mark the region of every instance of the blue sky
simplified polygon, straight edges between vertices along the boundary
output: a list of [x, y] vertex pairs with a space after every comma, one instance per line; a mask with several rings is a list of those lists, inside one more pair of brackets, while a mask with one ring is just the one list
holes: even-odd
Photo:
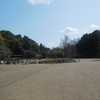
[[0, 30], [9, 30], [15, 34], [20, 34], [23, 36], [25, 35], [36, 41], [38, 43], [43, 43], [45, 46], [49, 47], [53, 47], [58, 46], [61, 40], [64, 36], [64, 35], [68, 35], [70, 39], [75, 39], [81, 37], [83, 34], [91, 32], [97, 29], [100, 29], [100, 12], [99, 14], [100, 6], [100, 0], [0, 0]]

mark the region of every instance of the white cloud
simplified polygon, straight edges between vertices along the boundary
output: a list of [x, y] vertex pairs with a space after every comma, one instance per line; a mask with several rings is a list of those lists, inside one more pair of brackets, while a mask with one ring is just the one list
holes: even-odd
[[100, 28], [98, 25], [92, 24], [88, 27], [91, 29], [95, 29], [93, 30], [98, 29]]
[[63, 30], [61, 32], [66, 34], [67, 35], [71, 38], [75, 39], [76, 38], [82, 37], [83, 34], [90, 33], [94, 31], [95, 30], [100, 30], [100, 26], [99, 26], [95, 24], [92, 24], [90, 25], [84, 29], [80, 30], [82, 29], [79, 29], [71, 27], [67, 27]]
[[99, 26], [95, 24], [93, 24], [89, 25], [85, 30], [84, 29], [82, 33], [85, 33], [83, 34], [93, 32], [95, 30], [100, 30], [100, 26]]
[[78, 29], [70, 27], [66, 27], [63, 31], [60, 32], [71, 34], [79, 34], [80, 31]]
[[48, 5], [52, 2], [54, 1], [52, 0], [27, 0], [30, 4], [34, 5], [41, 4], [48, 4]]
[[62, 31], [60, 32], [66, 33], [72, 35], [85, 33], [92, 32], [95, 30], [99, 30], [100, 28], [100, 26], [99, 26], [95, 24], [92, 24], [90, 25], [85, 29], [84, 30], [80, 30], [76, 28], [71, 27], [67, 27]]

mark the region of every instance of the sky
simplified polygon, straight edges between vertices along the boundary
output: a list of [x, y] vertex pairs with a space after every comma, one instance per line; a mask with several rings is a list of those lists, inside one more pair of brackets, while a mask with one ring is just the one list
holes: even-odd
[[94, 31], [95, 30], [100, 29], [100, 11], [99, 13], [100, 7], [100, 0], [0, 0], [0, 30], [8, 30], [15, 34], [15, 35], [20, 34], [23, 36], [25, 35], [37, 42], [39, 44], [41, 43], [46, 46], [52, 48], [58, 46], [59, 46], [61, 39], [65, 38], [64, 37], [64, 35], [66, 35], [71, 39], [76, 39], [82, 37], [82, 35], [86, 33], [90, 33]]

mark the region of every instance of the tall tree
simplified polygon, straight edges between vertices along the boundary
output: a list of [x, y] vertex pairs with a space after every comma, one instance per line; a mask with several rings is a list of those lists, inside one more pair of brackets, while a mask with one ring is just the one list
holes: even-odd
[[76, 40], [73, 40], [73, 41], [69, 39], [67, 35], [66, 36], [65, 34], [64, 39], [62, 39], [60, 44], [60, 48], [62, 48], [65, 54], [65, 57], [71, 57], [69, 58], [75, 57], [76, 51]]
[[95, 31], [89, 34], [84, 34], [80, 40], [77, 44], [76, 46], [77, 48], [77, 54], [81, 57], [100, 57], [100, 31], [99, 30], [95, 30]]
[[40, 54], [42, 58], [46, 58], [48, 55], [49, 48], [45, 47], [42, 43], [39, 45]]

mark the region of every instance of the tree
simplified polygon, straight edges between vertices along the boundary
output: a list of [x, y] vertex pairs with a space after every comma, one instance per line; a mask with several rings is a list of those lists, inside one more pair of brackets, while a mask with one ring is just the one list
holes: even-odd
[[41, 52], [39, 52], [42, 57], [42, 58], [46, 58], [48, 56], [48, 52], [50, 49], [46, 47], [41, 43], [39, 46], [39, 51]]
[[64, 58], [64, 52], [63, 51], [59, 51], [56, 53], [56, 57], [59, 58]]
[[[3, 36], [2, 38], [2, 34], [0, 34], [0, 45], [1, 45], [5, 46], [5, 42]], [[1, 33], [1, 32], [0, 31], [0, 33]]]
[[51, 58], [64, 58], [65, 54], [64, 56], [64, 52], [61, 48], [57, 47], [52, 49], [51, 49], [48, 54], [48, 57]]
[[95, 31], [89, 34], [84, 34], [77, 44], [76, 46], [77, 48], [77, 53], [79, 56], [80, 57], [100, 57], [100, 31], [99, 30], [95, 30]]
[[26, 58], [35, 58], [36, 57], [36, 53], [34, 51], [26, 50]]
[[29, 38], [26, 36], [24, 36], [23, 39], [23, 46], [24, 50], [28, 50], [33, 51], [37, 53], [39, 53], [39, 47], [37, 43], [33, 40]]
[[0, 59], [3, 59], [10, 56], [11, 54], [11, 53], [10, 49], [7, 48], [1, 45], [0, 46]]
[[65, 38], [61, 40], [60, 47], [61, 48], [63, 49], [65, 56], [66, 57], [71, 57], [69, 58], [75, 57], [76, 51], [76, 45], [77, 41], [75, 40], [70, 40], [66, 34], [64, 37]]
[[23, 57], [28, 57], [26, 58], [30, 57], [28, 58], [34, 58], [36, 56], [40, 56], [38, 57], [44, 58], [48, 57], [48, 53], [50, 50], [50, 49], [46, 47], [42, 44], [38, 45], [38, 43], [27, 36], [22, 37], [20, 34], [16, 35], [15, 36], [12, 32], [4, 30], [3, 30], [1, 31], [0, 32], [0, 45], [7, 48], [12, 52], [12, 56], [16, 56], [19, 55]]

